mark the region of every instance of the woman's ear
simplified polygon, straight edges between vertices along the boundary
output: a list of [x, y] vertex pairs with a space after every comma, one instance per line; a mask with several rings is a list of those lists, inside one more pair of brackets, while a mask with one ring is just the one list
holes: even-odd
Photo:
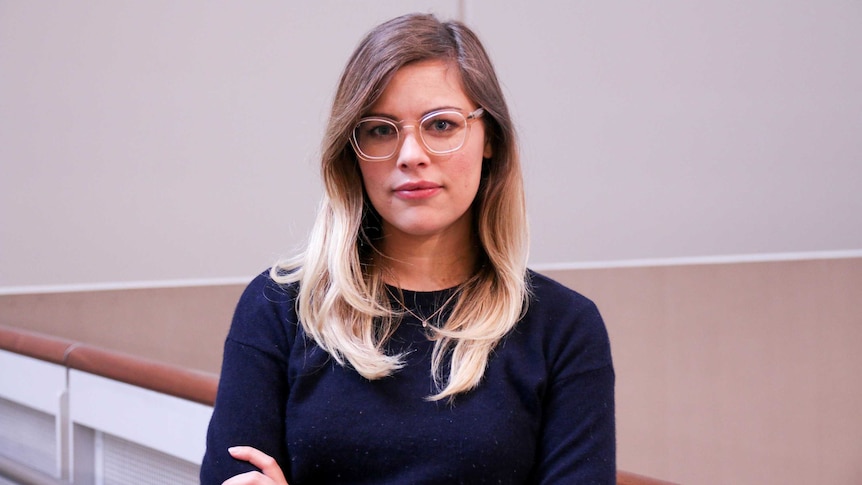
[[493, 149], [489, 138], [487, 137], [486, 136], [483, 154], [483, 159], [488, 159], [492, 158], [493, 153]]

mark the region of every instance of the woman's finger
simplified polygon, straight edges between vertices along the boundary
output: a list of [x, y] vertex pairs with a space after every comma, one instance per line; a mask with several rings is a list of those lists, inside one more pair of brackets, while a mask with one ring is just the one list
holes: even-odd
[[[262, 474], [271, 480], [276, 485], [288, 485], [283, 473], [276, 460], [268, 455], [255, 448], [248, 446], [238, 446], [227, 449], [232, 457], [240, 460], [247, 461], [260, 469]], [[245, 483], [266, 483], [253, 481]]]
[[270, 485], [274, 484], [273, 480], [267, 477], [260, 472], [257, 471], [253, 471], [234, 476], [223, 482], [222, 485]]

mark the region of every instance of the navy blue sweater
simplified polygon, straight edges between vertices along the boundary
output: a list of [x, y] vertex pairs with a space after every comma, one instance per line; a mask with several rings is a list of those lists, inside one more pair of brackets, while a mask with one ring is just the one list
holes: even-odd
[[[201, 471], [202, 485], [217, 484], [232, 476], [255, 468], [228, 455], [228, 446], [252, 445], [277, 459], [290, 484], [553, 484], [614, 483], [615, 467], [614, 375], [607, 332], [596, 306], [585, 297], [541, 275], [530, 273], [534, 294], [527, 313], [491, 355], [482, 383], [474, 390], [456, 397], [454, 402], [429, 402], [424, 398], [436, 392], [429, 372], [432, 345], [418, 319], [407, 315], [389, 342], [391, 352], [408, 351], [405, 367], [389, 377], [370, 382], [349, 367], [339, 366], [303, 332], [294, 308], [295, 285], [279, 286], [265, 274], [254, 279], [240, 299], [226, 343], [221, 377]], [[449, 292], [404, 292], [404, 300], [417, 315], [431, 315]]]

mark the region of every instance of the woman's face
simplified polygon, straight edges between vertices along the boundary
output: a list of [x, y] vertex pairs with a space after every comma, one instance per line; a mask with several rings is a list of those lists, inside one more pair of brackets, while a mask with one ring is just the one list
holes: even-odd
[[396, 121], [403, 121], [406, 126], [401, 129], [401, 145], [390, 159], [379, 161], [359, 160], [359, 166], [366, 191], [372, 204], [381, 217], [383, 234], [387, 239], [399, 240], [398, 236], [419, 237], [469, 237], [472, 225], [470, 208], [478, 191], [482, 168], [482, 160], [491, 156], [490, 145], [486, 144], [484, 124], [481, 120], [468, 121], [469, 131], [464, 145], [457, 151], [441, 155], [427, 151], [419, 136], [417, 121], [429, 113], [443, 109], [453, 109], [467, 115], [479, 107], [466, 96], [462, 88], [459, 70], [444, 61], [432, 60], [408, 64], [397, 71], [380, 97], [366, 116], [384, 117]]

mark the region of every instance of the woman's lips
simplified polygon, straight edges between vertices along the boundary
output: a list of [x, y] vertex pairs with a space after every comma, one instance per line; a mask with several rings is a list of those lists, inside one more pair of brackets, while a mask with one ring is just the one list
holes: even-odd
[[410, 182], [399, 185], [394, 190], [395, 195], [400, 198], [410, 200], [417, 200], [432, 197], [442, 190], [442, 186], [436, 183], [424, 181], [418, 182]]

